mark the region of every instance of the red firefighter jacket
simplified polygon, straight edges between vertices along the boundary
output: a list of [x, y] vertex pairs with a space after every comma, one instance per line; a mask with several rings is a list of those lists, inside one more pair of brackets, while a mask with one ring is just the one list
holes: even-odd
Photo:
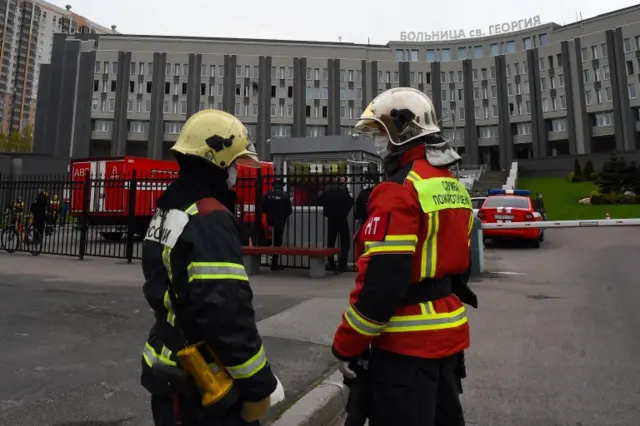
[[[358, 259], [355, 287], [351, 293], [349, 303], [334, 338], [333, 353], [338, 359], [349, 360], [359, 357], [370, 345], [401, 354], [423, 358], [442, 358], [466, 349], [470, 344], [469, 328], [464, 304], [451, 291], [450, 277], [463, 274], [469, 266], [469, 238], [473, 221], [471, 201], [466, 188], [445, 168], [436, 168], [427, 163], [422, 145], [408, 151], [401, 160], [399, 170], [387, 180], [373, 188], [368, 205], [368, 217], [356, 236], [356, 252], [361, 254]], [[450, 288], [438, 297], [422, 299], [410, 296], [417, 290], [446, 287]]]

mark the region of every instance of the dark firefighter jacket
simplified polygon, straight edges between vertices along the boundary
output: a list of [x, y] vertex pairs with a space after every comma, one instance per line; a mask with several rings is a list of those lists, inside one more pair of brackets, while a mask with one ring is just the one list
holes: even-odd
[[326, 218], [346, 218], [353, 206], [353, 199], [346, 185], [342, 183], [328, 185], [318, 199], [317, 204], [323, 207], [323, 213]]
[[276, 188], [265, 195], [262, 202], [262, 212], [266, 214], [268, 225], [278, 228], [283, 228], [285, 225], [288, 218], [292, 213], [292, 203], [288, 193], [279, 188]]
[[469, 268], [469, 240], [473, 219], [470, 197], [464, 186], [451, 175], [447, 168], [434, 168], [425, 159], [424, 145], [408, 150], [401, 158], [400, 167], [386, 181], [377, 185], [371, 194], [368, 205], [368, 217], [356, 237], [356, 252], [361, 253], [357, 261], [356, 285], [350, 296], [350, 304], [334, 337], [333, 354], [341, 360], [355, 360], [371, 345], [396, 353], [423, 358], [441, 358], [460, 352], [470, 345], [469, 327], [464, 305], [454, 290], [454, 279], [460, 286], [462, 276]]
[[[143, 351], [142, 385], [153, 394], [170, 392], [166, 385], [156, 378], [149, 367], [158, 362], [178, 366], [175, 353], [184, 347], [179, 325], [191, 344], [204, 340], [212, 349], [223, 366], [215, 365], [214, 360], [207, 359], [213, 369], [223, 367], [234, 378], [242, 399], [248, 401], [258, 401], [267, 397], [275, 390], [277, 382], [271, 371], [256, 325], [252, 299], [252, 291], [243, 265], [238, 225], [234, 216], [222, 205], [231, 202], [223, 175], [216, 179], [195, 174], [199, 166], [186, 168], [181, 163], [181, 174], [158, 200], [158, 209], [147, 231], [143, 248], [144, 295], [155, 314], [155, 322]], [[170, 279], [179, 306], [173, 306], [169, 295]]]

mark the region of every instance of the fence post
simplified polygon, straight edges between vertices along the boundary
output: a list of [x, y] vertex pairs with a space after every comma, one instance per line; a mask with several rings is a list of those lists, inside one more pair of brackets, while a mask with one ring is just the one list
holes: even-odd
[[475, 216], [471, 233], [470, 259], [471, 267], [471, 276], [476, 277], [484, 272], [484, 242], [482, 230], [482, 222]]
[[129, 189], [128, 210], [128, 221], [126, 243], [126, 255], [127, 263], [132, 263], [133, 257], [134, 237], [136, 226], [136, 204], [137, 182], [136, 170], [134, 170], [129, 183], [130, 191]]
[[254, 217], [253, 231], [252, 233], [254, 242], [258, 245], [264, 245], [265, 239], [264, 230], [262, 226], [262, 195], [264, 177], [263, 177], [261, 169], [257, 169], [256, 178]]
[[85, 180], [83, 190], [83, 194], [82, 219], [80, 236], [79, 259], [83, 261], [85, 254], [86, 250], [88, 227], [89, 210], [90, 206], [91, 188], [91, 178], [90, 174], [85, 174]]

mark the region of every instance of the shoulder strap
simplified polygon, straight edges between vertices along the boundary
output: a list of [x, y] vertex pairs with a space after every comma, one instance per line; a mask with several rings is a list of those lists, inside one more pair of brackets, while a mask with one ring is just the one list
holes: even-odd
[[[179, 332], [186, 346], [195, 343], [195, 341], [188, 331], [183, 325], [183, 320], [185, 316], [182, 307], [182, 303], [177, 298], [173, 282], [169, 280], [168, 291], [175, 317], [174, 321], [175, 327]], [[183, 211], [190, 216], [201, 215], [206, 215], [214, 211], [229, 211], [225, 206], [216, 199], [212, 197], [208, 197], [197, 201], [186, 209]], [[164, 228], [164, 223], [165, 217], [162, 218], [161, 224], [161, 228]], [[180, 315], [177, 312], [182, 311]]]

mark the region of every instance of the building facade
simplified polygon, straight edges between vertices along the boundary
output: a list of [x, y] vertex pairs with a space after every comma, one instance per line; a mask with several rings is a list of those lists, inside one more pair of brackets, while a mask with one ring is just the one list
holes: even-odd
[[2, 133], [7, 134], [14, 131], [21, 131], [29, 124], [33, 124], [37, 99], [37, 90], [39, 79], [40, 64], [50, 62], [52, 52], [53, 34], [57, 32], [69, 34], [82, 33], [106, 33], [112, 31], [90, 21], [83, 17], [72, 12], [69, 5], [66, 10], [41, 0], [4, 0], [0, 5], [0, 19], [3, 23], [0, 50], [0, 118]]
[[445, 136], [453, 141], [469, 164], [489, 164], [493, 169], [507, 168], [513, 159], [639, 149], [640, 5], [567, 25], [546, 24], [515, 32], [487, 37], [435, 42], [399, 41], [381, 45], [318, 42], [113, 35], [89, 37], [55, 35], [52, 62], [42, 66], [38, 109], [46, 111], [36, 122], [35, 148], [38, 152], [75, 157], [130, 155], [166, 158], [185, 120], [200, 109], [217, 108], [237, 115], [247, 126], [262, 155], [267, 154], [270, 138], [348, 134], [371, 98], [391, 87], [409, 86], [420, 90], [432, 97]]

